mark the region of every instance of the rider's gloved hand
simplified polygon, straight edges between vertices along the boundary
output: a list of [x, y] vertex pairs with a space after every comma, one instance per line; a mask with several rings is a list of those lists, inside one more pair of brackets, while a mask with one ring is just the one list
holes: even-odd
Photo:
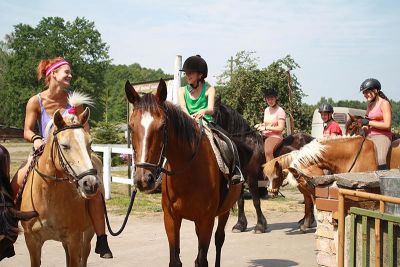
[[363, 118], [359, 121], [361, 121], [361, 125], [364, 126], [368, 126], [370, 121], [368, 118]]

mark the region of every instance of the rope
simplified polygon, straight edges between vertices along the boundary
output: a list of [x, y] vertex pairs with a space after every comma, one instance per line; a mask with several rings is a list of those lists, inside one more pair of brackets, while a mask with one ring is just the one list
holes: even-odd
[[43, 153], [45, 145], [46, 144], [42, 144], [38, 149], [34, 150], [32, 156], [32, 160], [24, 177], [22, 183], [14, 200], [14, 204], [17, 206], [19, 205], [22, 197], [22, 194], [28, 179], [28, 177], [30, 173], [33, 169], [39, 158]]

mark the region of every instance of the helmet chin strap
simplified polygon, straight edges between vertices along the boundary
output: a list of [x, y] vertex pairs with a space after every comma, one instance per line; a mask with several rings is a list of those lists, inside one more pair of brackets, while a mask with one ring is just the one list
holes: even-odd
[[195, 84], [189, 84], [191, 88], [190, 91], [191, 92], [196, 89], [197, 89], [200, 83], [200, 79], [198, 80], [197, 80]]

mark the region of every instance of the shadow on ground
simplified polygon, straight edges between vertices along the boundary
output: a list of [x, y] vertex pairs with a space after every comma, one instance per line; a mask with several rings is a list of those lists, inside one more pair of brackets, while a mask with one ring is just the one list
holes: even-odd
[[298, 266], [298, 263], [290, 260], [276, 259], [258, 259], [256, 260], [251, 260], [249, 263], [249, 267], [281, 267]]

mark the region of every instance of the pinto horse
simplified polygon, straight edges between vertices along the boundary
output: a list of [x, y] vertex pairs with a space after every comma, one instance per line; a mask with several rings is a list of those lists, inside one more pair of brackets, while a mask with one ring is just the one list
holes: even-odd
[[[225, 227], [232, 207], [238, 198], [242, 187], [241, 183], [227, 186], [228, 181], [224, 178], [219, 168], [209, 140], [203, 132], [199, 124], [176, 106], [166, 101], [167, 89], [165, 82], [161, 78], [156, 95], [146, 94], [140, 97], [128, 80], [125, 86], [126, 95], [129, 102], [133, 104], [133, 108], [129, 123], [132, 133], [132, 140], [136, 168], [134, 181], [139, 190], [149, 192], [156, 190], [162, 176], [162, 205], [164, 213], [164, 223], [169, 243], [170, 257], [169, 267], [182, 266], [180, 259], [180, 230], [182, 219], [194, 221], [198, 242], [198, 253], [194, 266], [208, 266], [207, 255], [214, 224], [215, 217], [218, 217], [218, 224], [215, 234], [216, 255], [215, 266], [220, 266], [221, 249], [225, 238]], [[163, 177], [161, 172], [166, 173]]]
[[[264, 180], [262, 170], [262, 166], [265, 162], [264, 144], [262, 135], [257, 131], [251, 128], [239, 112], [221, 103], [220, 97], [218, 98], [215, 105], [214, 113], [214, 117], [216, 124], [223, 128], [229, 135], [236, 145], [238, 149], [241, 166], [242, 171], [248, 185], [256, 212], [257, 216], [257, 223], [254, 229], [254, 233], [264, 233], [267, 229], [267, 221], [261, 210], [258, 183], [259, 180]], [[279, 156], [300, 148], [311, 141], [314, 138], [307, 134], [299, 133], [285, 137], [282, 143], [274, 153], [275, 157]], [[233, 227], [232, 232], [242, 232], [246, 230], [247, 226], [247, 219], [244, 210], [244, 195], [242, 190], [238, 203], [238, 221]]]
[[90, 250], [90, 242], [94, 234], [93, 228], [89, 217], [87, 200], [93, 197], [98, 193], [99, 183], [96, 170], [93, 166], [91, 155], [91, 137], [83, 128], [89, 117], [89, 111], [87, 107], [84, 112], [77, 116], [70, 114], [63, 118], [58, 109], [54, 114], [53, 121], [55, 126], [50, 133], [43, 152], [32, 171], [28, 176], [26, 185], [22, 195], [21, 206], [21, 211], [34, 210], [38, 212], [38, 217], [22, 223], [26, 242], [29, 251], [32, 267], [40, 266], [41, 260], [41, 250], [44, 242], [48, 240], [54, 240], [62, 242], [66, 255], [67, 266], [86, 266]]
[[21, 212], [14, 209], [13, 204], [12, 193], [10, 183], [10, 154], [4, 146], [0, 145], [0, 260], [14, 256], [15, 254], [13, 243], [15, 243], [19, 232], [18, 225], [18, 220], [27, 220], [38, 215], [36, 212]]

